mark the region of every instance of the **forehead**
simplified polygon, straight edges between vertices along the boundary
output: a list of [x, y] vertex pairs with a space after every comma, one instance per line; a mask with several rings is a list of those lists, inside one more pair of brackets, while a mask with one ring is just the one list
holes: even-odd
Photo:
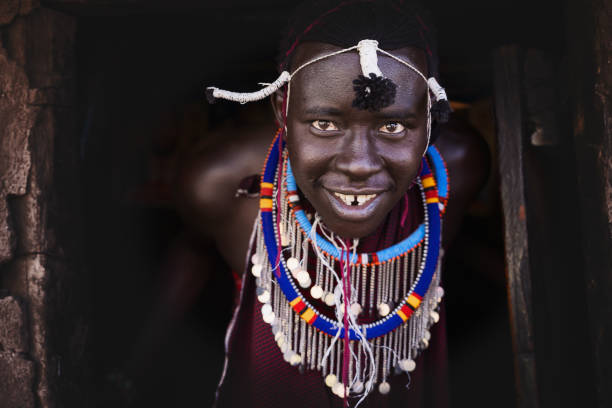
[[[358, 54], [355, 50], [320, 60], [300, 70], [291, 81], [291, 89], [292, 103], [297, 102], [301, 105], [310, 102], [328, 102], [342, 104], [351, 103], [354, 97], [353, 82], [362, 73]], [[397, 92], [395, 105], [413, 105], [418, 102], [425, 93], [427, 86], [422, 77], [405, 65], [385, 55], [378, 53], [378, 65], [384, 76], [391, 79], [397, 86]], [[302, 44], [296, 49], [296, 53], [292, 63], [292, 70], [313, 59], [339, 50], [342, 48], [324, 43], [307, 42]], [[389, 52], [406, 61], [417, 68], [423, 75], [427, 76], [427, 66], [425, 53], [420, 49], [413, 47], [405, 47]]]

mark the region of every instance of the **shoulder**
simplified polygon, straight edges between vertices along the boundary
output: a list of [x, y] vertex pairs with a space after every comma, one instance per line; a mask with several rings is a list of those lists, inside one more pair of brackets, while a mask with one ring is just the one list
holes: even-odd
[[449, 175], [450, 192], [449, 201], [445, 218], [445, 229], [444, 244], [448, 244], [453, 238], [470, 203], [487, 181], [490, 168], [490, 156], [489, 147], [479, 133], [461, 119], [453, 118], [441, 127], [439, 137], [435, 144], [445, 161]]
[[176, 206], [183, 219], [196, 229], [200, 235], [212, 236], [217, 225], [227, 221], [228, 217], [242, 206], [241, 200], [234, 196], [243, 178], [259, 173], [274, 131], [273, 126], [259, 125], [246, 128], [228, 125], [208, 134], [185, 159], [177, 176], [176, 199]]

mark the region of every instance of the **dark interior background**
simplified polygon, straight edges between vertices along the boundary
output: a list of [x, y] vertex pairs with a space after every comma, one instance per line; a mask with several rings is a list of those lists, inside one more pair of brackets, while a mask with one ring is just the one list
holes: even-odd
[[[182, 157], [218, 123], [232, 117], [241, 107], [224, 103], [208, 106], [203, 96], [203, 86], [211, 84], [232, 89], [254, 88], [257, 82], [274, 80], [276, 72], [274, 62], [279, 37], [292, 4], [275, 0], [218, 2], [172, 1], [76, 4], [66, 11], [80, 15], [78, 32], [79, 116], [83, 189], [87, 223], [85, 227], [87, 265], [95, 279], [95, 366], [98, 406], [126, 407], [211, 406], [223, 361], [223, 335], [232, 310], [232, 280], [221, 261], [217, 260], [219, 274], [202, 286], [197, 304], [185, 307], [183, 314], [161, 330], [149, 330], [176, 266], [173, 260], [187, 221], [178, 217], [173, 199], [174, 179]], [[456, 107], [456, 112], [480, 131], [492, 150], [493, 164], [489, 183], [472, 207], [454, 247], [447, 254], [445, 272], [447, 299], [451, 395], [454, 407], [512, 407], [515, 403], [512, 351], [505, 286], [502, 227], [495, 159], [494, 123], [492, 116], [492, 51], [505, 43], [540, 49], [556, 62], [565, 54], [562, 6], [553, 1], [438, 1], [430, 6], [437, 20], [442, 83]]]

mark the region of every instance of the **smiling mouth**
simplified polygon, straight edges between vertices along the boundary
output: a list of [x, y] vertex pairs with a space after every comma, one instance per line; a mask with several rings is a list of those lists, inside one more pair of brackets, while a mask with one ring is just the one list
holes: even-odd
[[362, 206], [368, 203], [378, 196], [378, 194], [369, 194], [361, 195], [345, 194], [334, 192], [333, 194], [337, 197], [344, 203], [349, 206]]

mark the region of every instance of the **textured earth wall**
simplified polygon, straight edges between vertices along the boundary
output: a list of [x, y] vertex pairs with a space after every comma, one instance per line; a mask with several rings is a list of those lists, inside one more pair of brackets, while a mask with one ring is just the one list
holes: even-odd
[[40, 6], [36, 0], [1, 0], [0, 5], [0, 408], [88, 406], [87, 396], [88, 370], [86, 347], [89, 332], [87, 300], [88, 284], [84, 271], [79, 268], [79, 236], [80, 214], [78, 210], [78, 159], [75, 126], [75, 18]]

